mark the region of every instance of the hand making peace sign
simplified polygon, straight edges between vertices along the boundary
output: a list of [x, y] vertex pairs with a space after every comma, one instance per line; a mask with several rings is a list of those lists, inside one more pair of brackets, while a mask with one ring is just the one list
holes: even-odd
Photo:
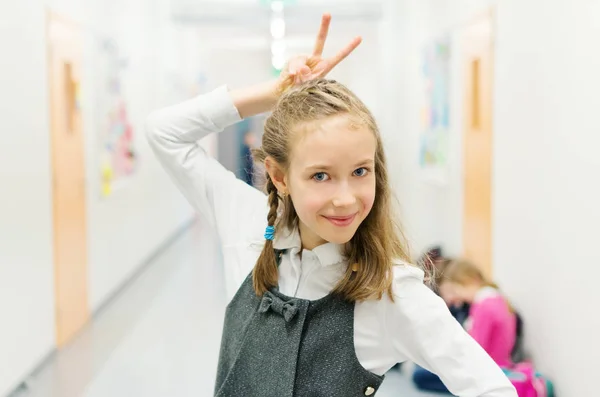
[[278, 86], [278, 91], [283, 92], [293, 86], [311, 80], [325, 77], [328, 73], [351, 53], [362, 41], [361, 37], [356, 37], [347, 45], [335, 55], [329, 58], [323, 58], [322, 55], [328, 33], [331, 17], [329, 14], [323, 14], [320, 28], [312, 55], [308, 56], [303, 55], [299, 56], [295, 56], [290, 59], [280, 74]]

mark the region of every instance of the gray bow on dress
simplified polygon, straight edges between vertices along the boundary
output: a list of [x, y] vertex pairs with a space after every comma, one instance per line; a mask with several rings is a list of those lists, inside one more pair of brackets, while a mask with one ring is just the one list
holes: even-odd
[[280, 298], [269, 291], [268, 291], [263, 294], [262, 300], [258, 309], [258, 313], [265, 313], [271, 310], [283, 316], [286, 322], [290, 322], [294, 318], [298, 312], [298, 308], [295, 300], [284, 301]]

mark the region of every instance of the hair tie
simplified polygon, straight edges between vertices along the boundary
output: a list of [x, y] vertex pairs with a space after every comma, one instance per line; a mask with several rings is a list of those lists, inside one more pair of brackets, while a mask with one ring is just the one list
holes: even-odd
[[264, 236], [266, 240], [274, 240], [275, 231], [275, 227], [273, 226], [267, 226], [265, 232]]

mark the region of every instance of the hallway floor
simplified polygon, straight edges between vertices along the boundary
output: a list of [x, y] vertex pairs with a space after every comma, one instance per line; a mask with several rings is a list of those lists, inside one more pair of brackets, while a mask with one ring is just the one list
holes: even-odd
[[[216, 265], [219, 254], [212, 237], [196, 223], [181, 234], [157, 256], [108, 303], [99, 312], [91, 323], [74, 342], [50, 358], [12, 397], [192, 397], [212, 395], [224, 311], [226, 304], [222, 281], [224, 276]], [[432, 397], [440, 394], [426, 394], [416, 391], [407, 377], [397, 370], [391, 370], [376, 396], [383, 397]]]

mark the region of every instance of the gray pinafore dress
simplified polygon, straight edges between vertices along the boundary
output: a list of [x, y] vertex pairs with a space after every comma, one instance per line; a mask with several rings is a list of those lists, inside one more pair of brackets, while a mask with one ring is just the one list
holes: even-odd
[[[374, 396], [384, 377], [372, 373], [363, 368], [356, 356], [354, 344], [354, 304], [332, 294], [318, 300], [312, 301], [285, 296], [275, 288], [259, 297], [255, 294], [250, 273], [227, 307], [222, 338], [215, 391], [215, 397], [353, 397]], [[283, 252], [275, 251], [279, 262]]]

